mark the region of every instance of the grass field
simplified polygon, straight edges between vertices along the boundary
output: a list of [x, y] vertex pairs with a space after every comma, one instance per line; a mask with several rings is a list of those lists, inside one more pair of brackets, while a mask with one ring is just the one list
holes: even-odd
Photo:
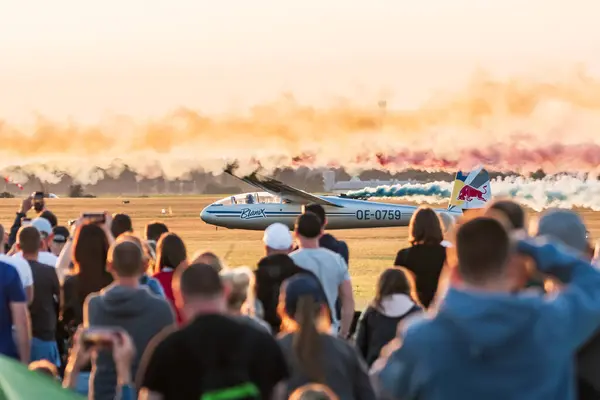
[[[134, 223], [134, 229], [141, 233], [144, 226], [150, 221], [159, 220], [164, 222], [185, 240], [190, 256], [197, 250], [210, 249], [220, 256], [225, 257], [228, 265], [233, 266], [246, 265], [254, 267], [257, 261], [263, 256], [262, 233], [253, 231], [229, 230], [208, 225], [199, 219], [199, 214], [203, 207], [223, 196], [200, 196], [190, 197], [129, 198], [130, 204], [122, 204], [121, 198], [77, 199], [47, 199], [48, 208], [57, 215], [60, 224], [66, 224], [69, 219], [74, 219], [83, 211], [96, 211], [123, 212], [131, 216]], [[336, 237], [347, 241], [350, 249], [350, 270], [353, 280], [358, 305], [362, 307], [373, 295], [375, 283], [380, 272], [393, 263], [396, 252], [407, 245], [407, 228], [391, 228], [333, 231]], [[20, 199], [1, 199], [0, 204], [0, 221], [8, 230], [20, 203]], [[593, 238], [600, 238], [600, 213], [581, 210]], [[172, 215], [161, 215], [161, 209], [172, 209]]]

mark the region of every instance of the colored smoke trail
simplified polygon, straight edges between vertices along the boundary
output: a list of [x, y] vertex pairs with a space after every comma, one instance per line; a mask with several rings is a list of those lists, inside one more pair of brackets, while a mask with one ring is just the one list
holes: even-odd
[[62, 170], [82, 183], [93, 183], [106, 175], [117, 176], [126, 164], [142, 178], [164, 177], [168, 179], [185, 178], [189, 172], [200, 168], [208, 172], [220, 172], [228, 160], [238, 159], [241, 166], [240, 173], [249, 172], [259, 165], [267, 172], [276, 168], [288, 166], [327, 167], [341, 166], [351, 173], [373, 168], [395, 172], [409, 168], [454, 172], [458, 169], [467, 170], [477, 164], [483, 164], [491, 171], [514, 171], [526, 173], [542, 169], [546, 172], [598, 172], [600, 162], [600, 82], [580, 72], [571, 76], [538, 82], [522, 78], [499, 81], [480, 74], [460, 93], [435, 95], [415, 110], [398, 110], [379, 104], [361, 104], [347, 100], [340, 101], [328, 108], [318, 108], [300, 103], [289, 95], [271, 103], [256, 105], [247, 112], [215, 116], [182, 108], [154, 121], [136, 121], [129, 117], [115, 116], [92, 126], [84, 126], [72, 121], [61, 123], [38, 116], [31, 126], [15, 125], [0, 119], [0, 169], [19, 180], [12, 168], [17, 166], [49, 182], [58, 181]]
[[[512, 177], [501, 179], [495, 179], [491, 181], [492, 198], [510, 198], [537, 211], [552, 207], [567, 208], [579, 207], [586, 208], [596, 211], [600, 211], [600, 181], [593, 179], [584, 179], [565, 175], [556, 177], [548, 177], [541, 180], [533, 180], [520, 177]], [[384, 186], [353, 191], [347, 194], [355, 196], [368, 196], [382, 198], [400, 198], [405, 200], [435, 204], [447, 202], [450, 196], [453, 184], [452, 182], [433, 182], [433, 183]]]

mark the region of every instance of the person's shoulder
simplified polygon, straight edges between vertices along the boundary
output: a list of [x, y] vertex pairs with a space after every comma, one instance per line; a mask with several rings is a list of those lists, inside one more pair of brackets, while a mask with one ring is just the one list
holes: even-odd
[[185, 326], [180, 328], [174, 325], [171, 325], [164, 328], [153, 337], [152, 342], [154, 343], [154, 347], [168, 348], [182, 342], [188, 342], [188, 336], [189, 326]]
[[180, 329], [176, 326], [170, 325], [159, 331], [151, 340], [148, 344], [143, 356], [146, 357], [146, 353], [152, 357], [171, 357], [169, 356], [177, 357], [178, 355], [175, 349], [180, 348], [182, 344], [188, 343], [189, 339], [187, 334], [186, 327]]
[[339, 253], [335, 251], [325, 248], [319, 248], [320, 251], [319, 256], [320, 256], [331, 259], [333, 263], [334, 262], [341, 268], [345, 271], [347, 266], [347, 264], [344, 257]]
[[0, 261], [0, 272], [2, 275], [4, 279], [0, 280], [0, 281], [4, 281], [8, 282], [14, 278], [15, 277], [19, 277], [18, 272], [15, 266], [10, 263], [2, 261]]
[[7, 256], [8, 255], [1, 254], [0, 257], [0, 261], [13, 266], [14, 267], [19, 271], [19, 270], [24, 271], [30, 271], [31, 269], [30, 265], [29, 264], [24, 258]]
[[15, 256], [17, 255], [9, 256], [4, 254], [0, 254], [0, 262], [3, 262], [14, 266], [17, 265], [22, 265], [27, 264], [27, 262], [24, 258], [20, 257]]
[[41, 268], [45, 270], [54, 271], [57, 269], [52, 265], [46, 262], [38, 260], [39, 261], [31, 261]]
[[67, 275], [64, 279], [63, 283], [63, 287], [69, 287], [74, 285], [78, 282], [79, 278], [78, 279], [78, 274], [70, 274], [72, 275]]
[[288, 258], [289, 257], [293, 259], [297, 257], [301, 254], [303, 253], [303, 249], [299, 249], [301, 248], [298, 249], [293, 251], [288, 254]]
[[172, 313], [171, 306], [167, 299], [160, 296], [150, 291], [149, 288], [141, 288], [141, 290], [144, 290], [146, 299], [145, 300], [148, 304], [150, 309], [154, 310], [158, 313], [167, 314], [171, 315]]
[[371, 304], [370, 304], [363, 310], [362, 315], [363, 313], [363, 318], [366, 319], [370, 318], [375, 315], [380, 314], [376, 307], [375, 307]]
[[95, 292], [88, 294], [84, 300], [84, 308], [87, 307], [89, 311], [90, 310], [96, 309], [103, 299], [103, 295], [102, 292]]
[[57, 276], [56, 269], [54, 266], [38, 261], [28, 261], [33, 273], [34, 271], [38, 274], [40, 274], [48, 278], [52, 278], [53, 276]]
[[411, 251], [412, 247], [406, 247], [399, 249], [397, 253], [398, 257], [400, 255], [409, 253]]
[[433, 317], [427, 313], [417, 313], [403, 319], [399, 325], [399, 333], [403, 343], [410, 347], [414, 348], [414, 351], [420, 351], [429, 348], [432, 343], [445, 343], [452, 339], [449, 335], [445, 319], [440, 318], [439, 313]]
[[340, 259], [344, 260], [342, 256], [336, 252], [326, 247], [319, 247], [315, 249], [312, 249], [315, 254], [320, 257], [325, 257], [334, 259], [338, 260]]
[[40, 252], [38, 256], [38, 261], [41, 261], [40, 262], [48, 265], [55, 266], [58, 260], [58, 257], [52, 253], [44, 251], [45, 252]]
[[346, 360], [355, 358], [356, 354], [356, 347], [347, 341], [334, 336], [324, 334], [326, 335], [322, 335], [325, 345], [335, 352], [339, 356], [343, 356]]

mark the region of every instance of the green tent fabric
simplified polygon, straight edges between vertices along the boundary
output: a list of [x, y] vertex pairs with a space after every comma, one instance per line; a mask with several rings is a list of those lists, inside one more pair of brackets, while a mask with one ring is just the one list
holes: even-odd
[[84, 400], [85, 398], [71, 391], [62, 388], [60, 382], [54, 380], [40, 373], [29, 371], [27, 367], [17, 361], [4, 356], [0, 356], [0, 400], [64, 400]]

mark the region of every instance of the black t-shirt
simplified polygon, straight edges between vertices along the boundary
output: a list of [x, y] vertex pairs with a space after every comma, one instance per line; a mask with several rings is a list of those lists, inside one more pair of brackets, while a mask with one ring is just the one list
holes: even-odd
[[293, 260], [287, 255], [283, 254], [274, 254], [263, 258], [259, 261], [255, 274], [256, 282], [255, 286], [257, 299], [261, 302], [264, 310], [264, 320], [269, 323], [274, 333], [278, 333], [281, 325], [281, 320], [277, 311], [279, 300], [280, 289], [282, 282], [294, 275], [306, 271], [295, 265]]
[[289, 374], [284, 356], [275, 339], [267, 332], [225, 315], [210, 314], [199, 316], [189, 324], [176, 331], [170, 329], [160, 334], [148, 348], [143, 358], [143, 363], [140, 367], [138, 386], [161, 394], [164, 399], [198, 400], [206, 389], [202, 383], [208, 373], [213, 374], [218, 364], [220, 370], [232, 370], [243, 363], [249, 380], [259, 388], [262, 398], [269, 399], [276, 384], [288, 378]]
[[319, 246], [330, 250], [342, 256], [346, 262], [346, 264], [349, 264], [349, 250], [346, 242], [336, 239], [333, 235], [329, 234], [325, 234], [320, 237], [319, 242]]
[[411, 271], [415, 276], [417, 290], [420, 302], [424, 307], [428, 308], [436, 293], [441, 272], [446, 259], [446, 248], [440, 244], [436, 245], [424, 244], [420, 244], [401, 250], [397, 253], [394, 265], [404, 267]]
[[60, 297], [60, 285], [55, 267], [40, 263], [36, 261], [28, 261], [31, 268], [33, 280], [33, 301], [29, 307], [32, 327], [32, 336], [43, 341], [55, 341]]

